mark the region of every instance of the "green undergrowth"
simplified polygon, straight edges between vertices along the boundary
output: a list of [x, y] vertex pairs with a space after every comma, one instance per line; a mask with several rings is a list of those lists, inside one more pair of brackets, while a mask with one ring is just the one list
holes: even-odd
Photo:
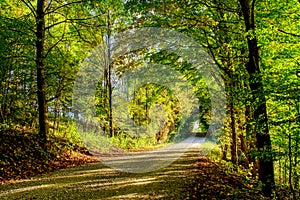
[[246, 178], [247, 180], [252, 181], [256, 179], [258, 177], [253, 177], [251, 173], [252, 169], [253, 168], [249, 168], [247, 169], [240, 165], [237, 166], [234, 164], [229, 160], [223, 160], [222, 157], [222, 152], [220, 147], [218, 144], [208, 141], [203, 144], [201, 149], [202, 155], [206, 157], [211, 161], [217, 163], [221, 166], [229, 173], [238, 173]]
[[119, 135], [108, 139], [114, 145], [124, 150], [135, 150], [152, 149], [161, 147], [171, 144], [166, 142], [164, 143], [159, 143], [155, 142], [155, 138], [148, 137], [132, 138], [122, 134]]
[[82, 131], [78, 134], [80, 134], [81, 140], [82, 142], [89, 150], [97, 152], [102, 152], [106, 153], [118, 151], [132, 151], [139, 150], [152, 149], [160, 147], [165, 146], [172, 143], [159, 143], [155, 142], [153, 138], [142, 138], [144, 137], [137, 138], [133, 138], [128, 136], [124, 134], [119, 134], [113, 137], [109, 137], [91, 132], [84, 132]]
[[203, 145], [202, 143], [201, 150], [201, 154], [204, 156], [209, 157], [212, 161], [216, 161], [220, 160], [222, 152], [221, 151], [221, 150], [217, 144], [213, 142], [209, 141], [205, 141]]
[[[231, 162], [230, 159], [226, 160], [222, 160], [222, 152], [220, 146], [215, 143], [210, 141], [206, 141], [201, 148], [201, 155], [204, 156], [200, 158], [198, 164], [199, 172], [196, 181], [193, 186], [195, 190], [191, 192], [195, 196], [205, 199], [210, 195], [215, 194], [217, 199], [241, 199], [242, 197], [245, 199], [266, 199], [270, 200], [270, 198], [267, 198], [262, 195], [262, 183], [258, 179], [258, 175], [253, 175], [253, 166], [246, 168], [241, 165], [236, 165]], [[293, 199], [292, 195], [287, 186], [283, 185], [276, 185], [276, 194], [274, 194], [274, 198], [283, 199]], [[210, 181], [204, 180], [202, 176], [210, 176]], [[208, 168], [213, 168], [213, 171], [206, 169]], [[224, 193], [217, 193], [218, 190]], [[209, 162], [211, 166], [207, 167]], [[219, 178], [224, 176], [223, 180]], [[218, 178], [214, 179], [215, 175]], [[223, 188], [224, 185], [227, 188]]]

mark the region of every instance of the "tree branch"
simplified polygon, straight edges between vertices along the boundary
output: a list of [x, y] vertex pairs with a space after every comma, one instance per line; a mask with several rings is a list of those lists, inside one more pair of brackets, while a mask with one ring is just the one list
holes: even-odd
[[279, 32], [293, 36], [298, 37], [300, 37], [300, 35], [292, 33], [290, 33], [280, 29], [278, 29]]
[[75, 30], [78, 35], [78, 37], [82, 40], [87, 43], [91, 43], [84, 38], [83, 37], [77, 27], [72, 23], [73, 26]]
[[62, 41], [63, 41], [64, 37], [64, 33], [61, 38], [53, 45], [49, 48], [44, 57], [45, 59], [52, 50], [54, 48]]
[[50, 3], [49, 1], [47, 8], [46, 6], [45, 12], [50, 8], [52, 4], [52, 0], [50, 0]]
[[27, 3], [25, 0], [21, 0], [30, 10], [36, 19], [36, 14], [35, 9], [29, 0]]
[[45, 26], [45, 30], [47, 30], [57, 25], [64, 23], [68, 23], [76, 21], [84, 21], [93, 19], [99, 16], [100, 16], [100, 14], [92, 17], [84, 18], [80, 18], [66, 19], [62, 21], [55, 23], [46, 27]]
[[[73, 4], [81, 3], [84, 1], [77, 1], [73, 2], [67, 3], [66, 4], [59, 6], [52, 10], [48, 12], [46, 12], [46, 16], [48, 14], [50, 14], [56, 11], [57, 10], [62, 9], [60, 8], [66, 7]], [[46, 11], [51, 8], [50, 7], [52, 1], [50, 1], [50, 3], [46, 9], [45, 11]]]

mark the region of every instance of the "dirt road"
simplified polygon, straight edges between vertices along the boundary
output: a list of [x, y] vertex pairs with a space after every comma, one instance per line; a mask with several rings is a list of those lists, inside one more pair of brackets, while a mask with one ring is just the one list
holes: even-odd
[[[203, 138], [188, 138], [185, 142], [190, 143], [187, 150], [180, 147], [186, 147], [186, 145], [180, 145], [152, 151], [123, 156], [116, 158], [105, 159], [103, 162], [88, 164], [79, 167], [62, 170], [28, 180], [23, 180], [13, 184], [2, 185], [0, 191], [0, 199], [83, 199], [81, 200], [90, 199], [186, 199], [185, 188], [195, 173], [200, 147], [204, 140]], [[125, 171], [135, 171], [140, 173], [130, 173]], [[165, 166], [160, 169], [159, 164]], [[182, 155], [178, 160], [177, 157]], [[121, 171], [114, 168], [122, 169]]]

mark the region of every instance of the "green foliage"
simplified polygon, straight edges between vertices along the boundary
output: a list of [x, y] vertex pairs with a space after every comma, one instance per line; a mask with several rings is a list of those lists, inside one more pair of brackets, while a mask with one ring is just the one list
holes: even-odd
[[121, 149], [126, 150], [146, 150], [161, 147], [167, 145], [166, 143], [156, 143], [156, 141], [155, 137], [148, 137], [132, 138], [129, 136], [125, 134], [118, 134], [117, 136], [110, 138], [109, 139], [110, 142]]
[[79, 133], [77, 130], [76, 123], [68, 118], [64, 120], [61, 119], [59, 127], [57, 127], [58, 131], [54, 132], [53, 136], [55, 137], [59, 137], [63, 138], [72, 144], [81, 144], [81, 138]]
[[[71, 111], [73, 84], [82, 61], [90, 50], [104, 42], [104, 36], [113, 35], [127, 28], [149, 26], [168, 28], [182, 32], [195, 40], [205, 48], [221, 71], [222, 76], [225, 80], [227, 101], [227, 118], [217, 148], [208, 142], [203, 145], [203, 152], [215, 159], [222, 157], [226, 159], [236, 157], [238, 165], [246, 168], [256, 178], [258, 170], [257, 159], [267, 158], [274, 159], [277, 182], [289, 187], [297, 198], [300, 185], [300, 153], [299, 112], [300, 108], [299, 91], [299, 62], [300, 58], [299, 31], [299, 17], [300, 5], [298, 1], [271, 1], [255, 2], [255, 30], [245, 31], [243, 14], [238, 1], [191, 1], [185, 0], [143, 1], [139, 0], [119, 1], [76, 1], [72, 2], [50, 1], [45, 17], [45, 48], [43, 54], [45, 74], [45, 95], [50, 124], [49, 145], [49, 152], [42, 151], [35, 137], [39, 126], [38, 121], [37, 81], [35, 57], [36, 49], [36, 11], [22, 1], [2, 0], [0, 6], [0, 133], [2, 145], [1, 160], [11, 163], [39, 155], [43, 157], [53, 157], [62, 149], [70, 150], [84, 144], [91, 150], [109, 152], [116, 146], [128, 150], [157, 147], [171, 141], [179, 141], [189, 134], [194, 118], [187, 118], [179, 128], [182, 116], [178, 98], [167, 88], [153, 84], [147, 84], [137, 88], [127, 110], [129, 118], [138, 126], [145, 127], [151, 122], [151, 113], [157, 104], [164, 110], [165, 120], [160, 132], [154, 131], [146, 137], [135, 137], [116, 125], [115, 119], [110, 119], [109, 86], [108, 77], [100, 77], [96, 95], [97, 125], [89, 125], [89, 121], [84, 121], [78, 124], [66, 117]], [[110, 67], [120, 75], [126, 71], [137, 69], [146, 62], [166, 65], [181, 73], [192, 87], [199, 101], [201, 131], [206, 132], [210, 124], [211, 108], [210, 96], [205, 82], [192, 65], [174, 53], [166, 51], [159, 51], [149, 48], [129, 53], [115, 60]], [[266, 149], [257, 149], [257, 131], [267, 126], [261, 124], [260, 119], [253, 119], [254, 110], [264, 102], [256, 100], [266, 98], [268, 126], [272, 141], [272, 154]], [[247, 38], [251, 40], [257, 39], [260, 57], [259, 63], [261, 74], [248, 74], [247, 65], [249, 59]], [[263, 89], [254, 100], [249, 86], [261, 78]], [[115, 137], [108, 136], [109, 121], [112, 121]], [[84, 130], [84, 125], [92, 127], [89, 131]], [[238, 167], [227, 163], [229, 169]], [[11, 142], [19, 145], [12, 149]], [[36, 2], [32, 1], [32, 6], [36, 7]], [[177, 135], [182, 130], [184, 135]]]
[[100, 135], [93, 132], [87, 132], [82, 130], [78, 130], [81, 140], [82, 144], [84, 144], [86, 148], [90, 150], [90, 151], [101, 152], [109, 152], [111, 151], [113, 147], [111, 142], [108, 140], [106, 136]]
[[210, 158], [214, 161], [218, 161], [221, 160], [222, 157], [221, 156], [222, 153], [220, 147], [214, 143], [209, 141], [206, 141], [201, 147], [201, 154]]

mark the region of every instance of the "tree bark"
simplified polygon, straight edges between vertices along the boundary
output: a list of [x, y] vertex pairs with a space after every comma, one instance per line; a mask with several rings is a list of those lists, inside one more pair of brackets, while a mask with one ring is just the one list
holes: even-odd
[[46, 94], [45, 74], [44, 61], [44, 54], [45, 32], [45, 9], [46, 1], [44, 0], [37, 0], [36, 21], [36, 59], [37, 81], [37, 93], [38, 101], [39, 123], [39, 135], [41, 138], [41, 143], [42, 147], [46, 150], [46, 145], [48, 129], [47, 125], [48, 117], [47, 109]]
[[108, 11], [108, 15], [107, 28], [108, 29], [107, 36], [107, 54], [108, 60], [107, 58], [108, 64], [108, 90], [109, 108], [109, 127], [110, 137], [114, 137], [113, 120], [112, 103], [112, 92], [111, 69], [112, 65], [111, 60], [111, 53], [110, 38], [111, 32], [110, 15], [110, 11]]
[[257, 144], [256, 145], [258, 149], [262, 154], [259, 159], [259, 177], [263, 184], [263, 191], [266, 196], [271, 197], [275, 188], [274, 175], [274, 169], [272, 155], [272, 151], [271, 142], [268, 125], [268, 121], [266, 103], [266, 99], [264, 95], [264, 91], [263, 84], [261, 76], [259, 56], [259, 51], [257, 41], [255, 34], [255, 21], [254, 16], [255, 0], [239, 0], [244, 19], [246, 30], [248, 34], [247, 39], [249, 55], [248, 56], [248, 62], [246, 67], [250, 77], [250, 87], [252, 95], [252, 102], [254, 106], [254, 111], [253, 116], [256, 124], [255, 128]]
[[[237, 136], [236, 129], [235, 124], [236, 126], [235, 120], [233, 104], [233, 102], [230, 102], [229, 108], [230, 114], [230, 120], [231, 136], [231, 160], [233, 164], [238, 165], [238, 157], [237, 140]], [[232, 96], [231, 97], [232, 99]]]

